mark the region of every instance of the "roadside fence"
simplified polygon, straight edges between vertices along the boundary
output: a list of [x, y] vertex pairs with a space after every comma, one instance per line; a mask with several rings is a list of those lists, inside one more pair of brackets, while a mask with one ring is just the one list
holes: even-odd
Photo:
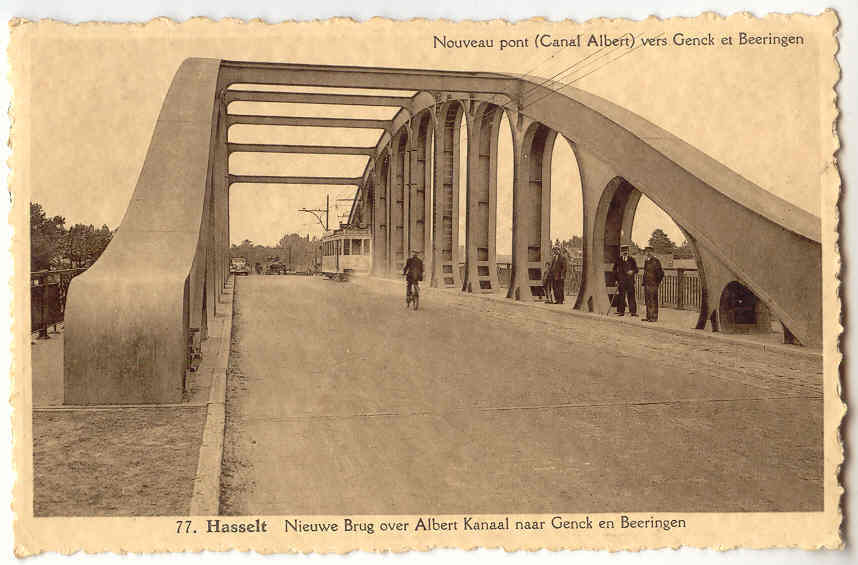
[[67, 292], [71, 279], [87, 269], [79, 268], [76, 269], [31, 271], [31, 334], [38, 334], [39, 339], [48, 339], [48, 328], [53, 326], [55, 331], [58, 324], [63, 323]]

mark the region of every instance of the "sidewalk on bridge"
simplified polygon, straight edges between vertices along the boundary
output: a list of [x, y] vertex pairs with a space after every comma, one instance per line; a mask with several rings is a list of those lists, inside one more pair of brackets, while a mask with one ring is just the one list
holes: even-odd
[[[659, 321], [655, 323], [643, 322], [640, 314], [645, 311], [643, 305], [639, 305], [639, 317], [618, 316], [613, 313], [605, 315], [573, 309], [576, 295], [567, 295], [563, 305], [545, 303], [541, 301], [511, 300], [506, 297], [506, 288], [502, 288], [496, 293], [466, 293], [454, 288], [433, 288], [422, 282], [420, 292], [451, 294], [501, 302], [518, 306], [554, 312], [554, 314], [576, 316], [611, 323], [632, 325], [658, 332], [715, 340], [793, 355], [815, 358], [822, 358], [821, 348], [813, 348], [783, 344], [781, 332], [773, 332], [766, 334], [730, 334], [694, 329], [698, 316], [697, 312], [664, 308], [659, 310]], [[364, 280], [382, 281], [404, 286], [404, 278], [369, 277]]]

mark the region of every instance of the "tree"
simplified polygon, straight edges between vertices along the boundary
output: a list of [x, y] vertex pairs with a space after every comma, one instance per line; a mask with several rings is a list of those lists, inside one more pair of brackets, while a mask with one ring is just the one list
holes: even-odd
[[311, 265], [320, 241], [315, 235], [311, 240], [310, 235], [302, 236], [296, 233], [287, 233], [282, 236], [276, 246], [258, 245], [247, 239], [243, 240], [240, 244], [232, 244], [230, 248], [230, 257], [245, 257], [252, 266], [257, 263], [264, 264], [270, 262], [275, 256], [289, 267], [297, 269], [307, 268]]
[[286, 250], [282, 255], [290, 268], [298, 268], [308, 266], [312, 263], [312, 260], [317, 243], [310, 241], [309, 236], [303, 237], [296, 233], [285, 234], [279, 241], [277, 247], [281, 250]]
[[112, 239], [113, 234], [106, 224], [97, 230], [93, 225], [76, 224], [67, 230], [65, 226], [65, 218], [58, 216], [48, 218], [40, 204], [30, 202], [31, 255], [31, 270], [38, 270], [69, 267], [74, 268], [88, 267], [96, 261]]
[[52, 265], [56, 266], [60, 260], [61, 245], [66, 233], [65, 226], [65, 218], [58, 216], [48, 218], [41, 205], [31, 201], [30, 206], [31, 254], [31, 271], [49, 269]]
[[67, 232], [62, 245], [63, 255], [71, 268], [83, 268], [92, 265], [100, 256], [112, 239], [112, 231], [105, 225], [98, 229], [93, 226], [79, 223], [72, 226]]
[[113, 234], [106, 224], [103, 224], [101, 228], [92, 230], [91, 237], [88, 242], [87, 249], [87, 255], [88, 265], [92, 264], [98, 259], [112, 239]]
[[658, 228], [653, 231], [648, 243], [648, 246], [653, 248], [654, 253], [661, 255], [672, 255], [676, 250], [676, 245], [662, 229]]
[[68, 230], [64, 252], [69, 263], [72, 268], [85, 266], [87, 254], [87, 242], [92, 234], [92, 226], [88, 226], [81, 224], [75, 224]]

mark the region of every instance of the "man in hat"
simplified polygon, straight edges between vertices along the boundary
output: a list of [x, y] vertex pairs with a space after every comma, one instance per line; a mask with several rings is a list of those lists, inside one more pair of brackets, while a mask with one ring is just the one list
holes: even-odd
[[614, 266], [614, 272], [618, 287], [618, 294], [616, 300], [617, 315], [621, 316], [625, 315], [626, 300], [628, 300], [629, 311], [631, 316], [637, 316], [637, 306], [635, 294], [635, 276], [639, 270], [635, 260], [629, 256], [629, 246], [623, 245], [620, 249], [620, 256]]
[[660, 261], [655, 255], [652, 247], [646, 247], [645, 251], [646, 257], [644, 266], [643, 281], [644, 293], [647, 313], [645, 321], [654, 322], [658, 321], [658, 289], [664, 277], [664, 273]]
[[564, 250], [560, 247], [555, 247], [555, 256], [552, 267], [553, 290], [555, 304], [563, 304], [565, 299], [565, 282], [568, 269], [568, 261]]
[[417, 285], [418, 282], [423, 280], [423, 263], [420, 257], [419, 251], [413, 249], [412, 256], [406, 261], [403, 272], [406, 277], [407, 285], [407, 296], [410, 297], [412, 293], [412, 288]]

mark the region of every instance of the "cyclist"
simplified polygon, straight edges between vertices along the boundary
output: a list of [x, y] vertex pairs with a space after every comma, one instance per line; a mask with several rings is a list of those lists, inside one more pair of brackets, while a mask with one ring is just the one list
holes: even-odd
[[418, 287], [418, 282], [423, 280], [423, 263], [417, 250], [412, 250], [412, 256], [406, 261], [403, 272], [406, 277], [407, 286], [406, 290], [407, 292], [406, 296], [409, 301], [412, 294], [412, 290], [414, 287]]

